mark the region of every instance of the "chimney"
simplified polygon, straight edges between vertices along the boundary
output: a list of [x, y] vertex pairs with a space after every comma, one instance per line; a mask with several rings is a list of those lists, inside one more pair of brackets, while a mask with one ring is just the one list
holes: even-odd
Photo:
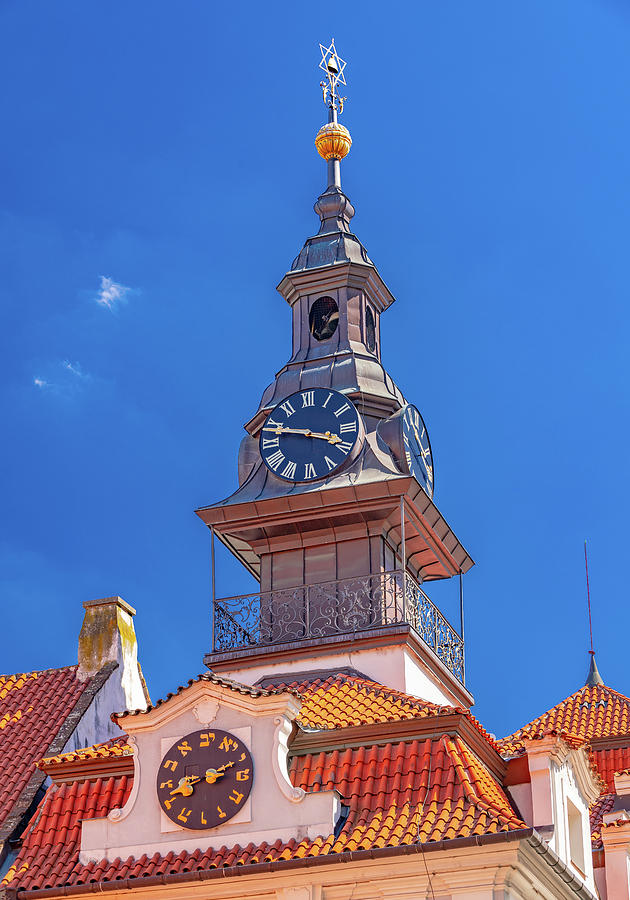
[[119, 666], [111, 676], [119, 685], [120, 709], [145, 709], [148, 701], [148, 694], [138, 660], [138, 649], [133, 620], [136, 610], [118, 596], [114, 596], [84, 602], [85, 615], [78, 640], [78, 678], [84, 682], [98, 673], [109, 663], [115, 662]]

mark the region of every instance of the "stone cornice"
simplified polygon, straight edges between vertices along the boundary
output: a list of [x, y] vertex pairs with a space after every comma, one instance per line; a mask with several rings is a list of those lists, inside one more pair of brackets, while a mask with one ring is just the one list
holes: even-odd
[[355, 262], [345, 262], [324, 266], [287, 272], [277, 287], [278, 290], [291, 306], [301, 296], [313, 292], [321, 293], [326, 290], [332, 290], [347, 286], [363, 290], [367, 293], [379, 312], [384, 311], [394, 302], [394, 298], [374, 266]]
[[256, 696], [226, 687], [209, 680], [199, 680], [146, 711], [138, 711], [120, 718], [124, 723], [124, 729], [130, 736], [147, 731], [154, 731], [206, 699], [212, 699], [222, 705], [254, 718], [261, 716], [286, 716], [289, 721], [294, 721], [301, 707], [301, 699], [288, 691], [267, 696]]
[[94, 780], [98, 778], [118, 777], [123, 775], [134, 776], [134, 761], [132, 753], [118, 756], [101, 756], [87, 757], [46, 763], [40, 766], [44, 773], [49, 776], [54, 784], [61, 784], [76, 781]]
[[613, 822], [604, 822], [601, 829], [601, 835], [604, 848], [604, 853], [619, 849], [623, 850], [630, 847], [630, 820], [622, 817], [621, 811], [617, 820]]

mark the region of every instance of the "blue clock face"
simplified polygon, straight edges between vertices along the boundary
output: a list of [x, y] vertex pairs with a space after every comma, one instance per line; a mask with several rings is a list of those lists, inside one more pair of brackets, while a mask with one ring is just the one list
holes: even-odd
[[259, 444], [261, 455], [267, 467], [278, 477], [293, 482], [308, 482], [325, 478], [333, 473], [346, 462], [358, 439], [360, 423], [359, 415], [352, 401], [339, 392], [321, 388], [315, 388], [294, 393], [277, 405], [265, 421], [261, 431]]
[[404, 457], [401, 462], [408, 472], [413, 475], [430, 498], [433, 496], [434, 484], [434, 472], [432, 454], [427, 430], [418, 409], [409, 403], [404, 409], [402, 420], [402, 432]]

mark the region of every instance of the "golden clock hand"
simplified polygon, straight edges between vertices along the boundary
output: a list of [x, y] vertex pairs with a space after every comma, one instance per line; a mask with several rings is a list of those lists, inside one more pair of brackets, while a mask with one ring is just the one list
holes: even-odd
[[205, 779], [208, 784], [214, 784], [217, 780], [225, 775], [225, 770], [233, 766], [235, 761], [231, 761], [218, 768], [211, 768], [207, 770], [205, 775]]
[[180, 779], [177, 787], [170, 791], [170, 796], [181, 795], [187, 797], [191, 795], [194, 789], [193, 785], [201, 780], [200, 776], [186, 776]]
[[205, 779], [208, 784], [213, 784], [226, 773], [220, 772], [215, 769], [206, 769]]
[[279, 427], [265, 428], [261, 429], [264, 431], [271, 431], [275, 434], [298, 434], [307, 437], [312, 437], [325, 440], [334, 445], [341, 442], [341, 437], [328, 431], [322, 433], [318, 432], [314, 432], [309, 429], [299, 429], [286, 426], [277, 426]]
[[310, 436], [317, 438], [326, 440], [333, 445], [341, 442], [342, 441], [341, 437], [328, 431], [324, 432], [325, 433], [311, 432]]

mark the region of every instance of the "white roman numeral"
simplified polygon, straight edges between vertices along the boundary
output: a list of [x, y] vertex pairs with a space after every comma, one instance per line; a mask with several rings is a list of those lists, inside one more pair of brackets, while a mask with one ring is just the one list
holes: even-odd
[[328, 456], [325, 456], [324, 458], [327, 465], [329, 471], [330, 471], [335, 468], [337, 464], [331, 460]]
[[310, 406], [314, 406], [314, 391], [309, 391], [301, 394], [302, 400], [302, 408]]
[[269, 449], [273, 447], [279, 447], [279, 439], [278, 437], [270, 439], [263, 437], [262, 442], [262, 447], [263, 451]]
[[411, 457], [411, 453], [408, 451], [406, 451], [405, 454], [406, 461], [409, 469], [411, 469], [412, 463]]
[[357, 430], [357, 425], [356, 421], [346, 423], [341, 423], [340, 428], [341, 433], [353, 432]]
[[284, 455], [281, 450], [277, 450], [276, 452], [267, 457], [265, 461], [270, 468], [274, 471], [276, 471], [285, 459]]
[[294, 479], [297, 465], [296, 462], [288, 461], [286, 466], [280, 474], [285, 477], [290, 479]]
[[307, 480], [316, 477], [316, 472], [314, 467], [312, 463], [306, 463], [305, 466], [304, 479]]
[[329, 401], [333, 395], [332, 392], [330, 392], [327, 397], [325, 401], [322, 406], [324, 408], [326, 407]]
[[346, 442], [342, 442], [337, 445], [337, 448], [345, 455], [343, 456], [348, 455], [352, 447], [351, 443]]
[[281, 423], [277, 422], [271, 418], [270, 417], [267, 421], [267, 426], [272, 426], [276, 428], [281, 428], [283, 427]]
[[335, 416], [338, 417], [344, 413], [346, 411], [350, 409], [349, 403], [345, 403], [338, 409], [334, 412]]
[[287, 418], [291, 416], [295, 411], [295, 410], [291, 403], [288, 400], [281, 404], [280, 403], [280, 408], [286, 413]]

